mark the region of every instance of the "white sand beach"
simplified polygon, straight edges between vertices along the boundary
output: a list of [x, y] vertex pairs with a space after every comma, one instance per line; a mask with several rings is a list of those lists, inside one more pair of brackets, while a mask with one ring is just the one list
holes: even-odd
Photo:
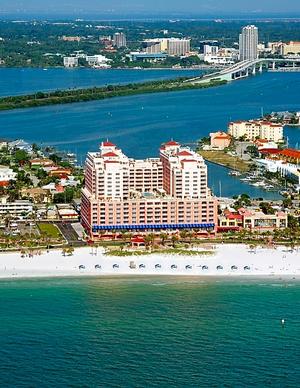
[[[139, 256], [118, 257], [106, 256], [103, 248], [76, 248], [72, 256], [63, 256], [62, 250], [54, 250], [29, 257], [21, 257], [20, 252], [0, 254], [0, 278], [47, 277], [122, 275], [161, 275], [194, 276], [281, 276], [300, 277], [300, 249], [291, 250], [285, 247], [269, 248], [258, 248], [252, 251], [245, 245], [224, 245], [215, 245], [213, 255], [201, 255], [201, 248], [199, 248], [199, 255], [192, 256], [155, 254]], [[135, 263], [136, 268], [129, 267], [131, 262]]]

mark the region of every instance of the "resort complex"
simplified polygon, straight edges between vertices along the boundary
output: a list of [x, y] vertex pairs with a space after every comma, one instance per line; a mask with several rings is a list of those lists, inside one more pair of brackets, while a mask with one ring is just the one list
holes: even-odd
[[105, 231], [122, 230], [137, 231], [142, 232], [156, 230], [198, 229], [209, 231], [214, 231], [217, 224], [217, 200], [211, 193], [207, 184], [207, 167], [202, 157], [196, 153], [174, 141], [169, 141], [161, 146], [159, 158], [153, 158], [142, 160], [130, 159], [115, 145], [107, 141], [101, 143], [100, 151], [88, 153], [85, 170], [85, 186], [82, 192], [81, 217], [83, 225], [92, 239], [98, 239]]

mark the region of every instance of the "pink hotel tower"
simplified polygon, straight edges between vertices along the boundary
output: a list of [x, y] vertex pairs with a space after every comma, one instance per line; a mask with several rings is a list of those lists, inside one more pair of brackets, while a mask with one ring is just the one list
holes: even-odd
[[82, 224], [92, 239], [96, 239], [107, 231], [125, 230], [140, 233], [150, 231], [188, 229], [200, 229], [214, 232], [217, 224], [217, 200], [211, 193], [207, 183], [207, 167], [202, 157], [196, 153], [174, 141], [170, 141], [162, 145], [160, 149], [160, 157], [141, 160], [130, 159], [115, 145], [107, 141], [101, 143], [99, 152], [88, 152], [85, 168], [85, 186], [82, 192], [82, 201], [81, 210]]

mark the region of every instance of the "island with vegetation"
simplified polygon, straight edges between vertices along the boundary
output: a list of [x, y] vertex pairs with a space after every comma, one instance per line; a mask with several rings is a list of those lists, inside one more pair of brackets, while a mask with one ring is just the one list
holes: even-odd
[[81, 89], [77, 89], [59, 90], [51, 92], [41, 92], [25, 95], [4, 97], [0, 98], [0, 110], [9, 110], [23, 108], [31, 108], [43, 106], [52, 105], [99, 100], [115, 97], [127, 96], [140, 94], [164, 92], [206, 88], [223, 85], [228, 81], [212, 80], [209, 82], [200, 84], [196, 84], [185, 82], [186, 78], [177, 78], [179, 79], [171, 80], [155, 81], [140, 83], [134, 83], [122, 85], [110, 85], [102, 87], [97, 87]]

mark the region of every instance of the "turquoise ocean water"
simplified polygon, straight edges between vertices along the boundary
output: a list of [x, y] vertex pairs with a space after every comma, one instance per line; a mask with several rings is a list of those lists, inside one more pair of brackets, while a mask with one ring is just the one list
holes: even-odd
[[[268, 280], [210, 280], [155, 277], [151, 278], [109, 278], [0, 281], [0, 366], [1, 370], [0, 381], [2, 387], [185, 387], [298, 387], [300, 379], [300, 284], [294, 281]], [[282, 317], [286, 322], [285, 328], [280, 325]]]

